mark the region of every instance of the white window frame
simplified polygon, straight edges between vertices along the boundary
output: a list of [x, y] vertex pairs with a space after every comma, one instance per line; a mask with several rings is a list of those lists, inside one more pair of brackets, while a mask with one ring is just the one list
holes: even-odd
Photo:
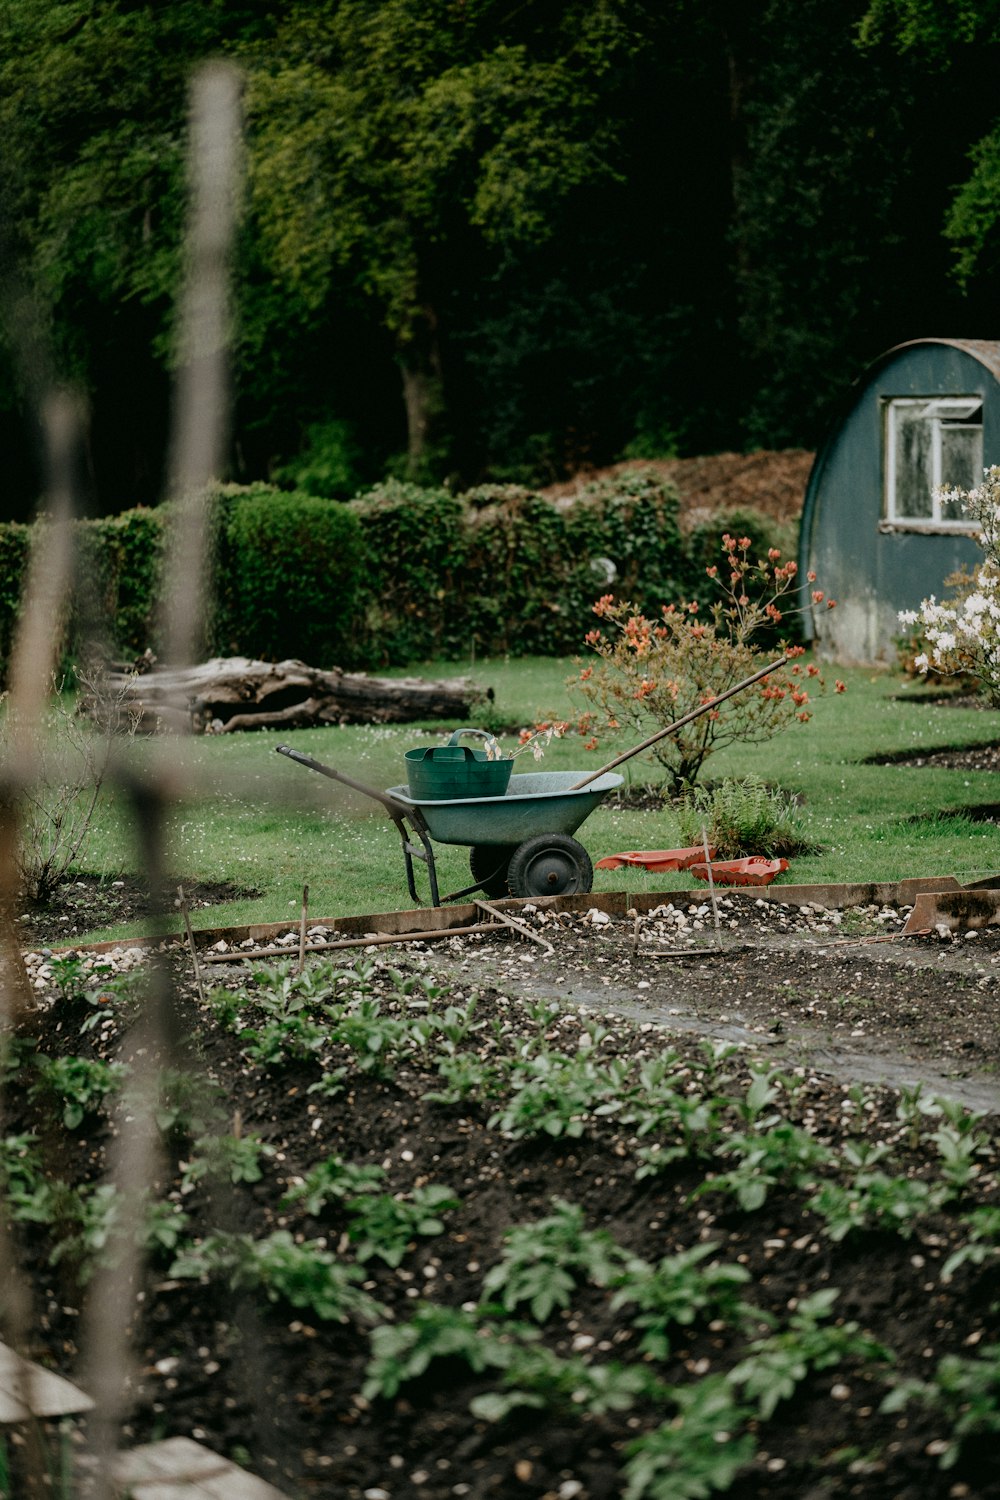
[[[957, 519], [942, 516], [940, 498], [937, 492], [942, 484], [942, 467], [941, 418], [948, 417], [952, 419], [971, 416], [983, 406], [983, 398], [977, 395], [933, 396], [888, 398], [884, 403], [883, 427], [884, 441], [884, 501], [885, 511], [882, 529], [967, 534], [978, 532], [978, 523], [970, 519]], [[896, 412], [922, 407], [931, 428], [931, 461], [932, 473], [931, 514], [927, 516], [914, 516], [898, 512], [896, 506], [896, 439], [897, 435]], [[980, 427], [979, 423], [968, 423], [970, 427]]]

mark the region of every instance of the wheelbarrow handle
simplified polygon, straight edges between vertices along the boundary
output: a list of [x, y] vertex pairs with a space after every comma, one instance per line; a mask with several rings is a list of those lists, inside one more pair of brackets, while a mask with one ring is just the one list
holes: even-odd
[[674, 734], [689, 723], [711, 710], [721, 703], [786, 665], [789, 658], [783, 656], [732, 687], [705, 702], [678, 720], [653, 734], [637, 746], [625, 752], [573, 785], [569, 790], [574, 791], [582, 789], [602, 775], [639, 754], [667, 736]]
[[401, 818], [412, 816], [414, 811], [388, 794], [359, 781], [317, 761], [311, 757], [286, 745], [275, 746], [277, 752], [327, 777], [343, 784], [367, 796], [380, 803], [397, 824]]

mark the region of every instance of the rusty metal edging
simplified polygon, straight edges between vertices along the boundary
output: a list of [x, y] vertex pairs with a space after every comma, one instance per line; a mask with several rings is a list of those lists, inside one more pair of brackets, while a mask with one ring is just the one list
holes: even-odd
[[[834, 910], [859, 905], [912, 904], [923, 893], [962, 893], [966, 888], [953, 876], [906, 879], [896, 882], [834, 883], [725, 888], [727, 893], [784, 905], [820, 905]], [[353, 916], [310, 918], [310, 928], [322, 927], [345, 936], [362, 936], [367, 933], [411, 935], [423, 931], [439, 932], [474, 924], [480, 915], [473, 902], [447, 907], [409, 909]], [[594, 892], [584, 895], [505, 899], [492, 902], [498, 909], [521, 913], [528, 906], [580, 914], [593, 908], [622, 917], [632, 910], [645, 914], [664, 904], [707, 900], [706, 887], [692, 889], [644, 892]], [[295, 929], [292, 923], [285, 921], [193, 930], [198, 948], [219, 943], [263, 942]], [[79, 951], [95, 953], [153, 947], [161, 943], [185, 941], [183, 929], [154, 935], [90, 943], [64, 943], [51, 952]], [[38, 951], [42, 944], [25, 951]]]

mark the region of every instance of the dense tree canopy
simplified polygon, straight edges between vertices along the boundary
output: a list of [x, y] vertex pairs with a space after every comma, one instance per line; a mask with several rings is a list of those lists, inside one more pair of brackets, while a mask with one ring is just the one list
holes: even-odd
[[0, 217], [8, 334], [0, 346], [0, 421], [16, 505], [29, 506], [36, 483], [30, 457], [30, 364], [20, 309], [31, 304], [53, 368], [89, 395], [92, 509], [156, 500], [161, 484], [181, 229], [187, 77], [198, 58], [227, 51], [244, 67], [248, 175], [235, 280], [236, 417], [232, 477], [289, 479], [342, 493], [392, 467], [452, 480], [555, 478], [577, 464], [659, 452], [817, 443], [844, 386], [887, 344], [926, 333], [989, 336], [1000, 238], [1000, 125], [990, 97], [1000, 35], [999, 0], [793, 0], [423, 0], [8, 0], [0, 12]]

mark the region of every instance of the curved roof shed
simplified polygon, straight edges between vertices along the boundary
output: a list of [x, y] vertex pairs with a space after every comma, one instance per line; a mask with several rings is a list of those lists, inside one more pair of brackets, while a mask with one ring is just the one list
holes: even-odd
[[845, 663], [872, 663], [894, 661], [899, 610], [917, 608], [925, 597], [942, 595], [946, 578], [963, 566], [972, 568], [981, 557], [974, 528], [957, 503], [937, 494], [941, 487], [969, 490], [981, 481], [983, 468], [1000, 462], [1000, 341], [928, 338], [897, 345], [878, 358], [849, 392], [841, 418], [816, 457], [808, 483], [801, 526], [800, 569], [817, 573], [817, 585], [838, 602], [836, 610], [816, 610], [812, 623], [815, 643], [823, 656]]

